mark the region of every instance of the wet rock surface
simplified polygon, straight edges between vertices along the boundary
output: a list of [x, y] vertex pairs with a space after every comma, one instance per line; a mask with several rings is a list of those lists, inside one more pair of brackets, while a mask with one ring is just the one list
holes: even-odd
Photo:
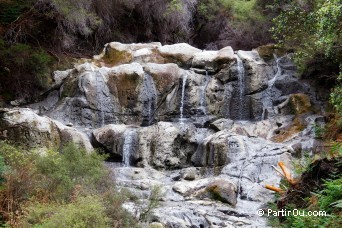
[[[186, 44], [163, 45], [159, 43], [139, 44], [124, 44], [113, 42], [106, 45], [103, 52], [92, 59], [76, 65], [73, 69], [55, 72], [54, 76], [55, 84], [43, 101], [29, 105], [25, 108], [0, 109], [0, 139], [30, 147], [58, 147], [72, 140], [90, 151], [94, 148], [101, 148], [109, 154], [112, 162], [105, 163], [113, 171], [113, 178], [119, 188], [129, 190], [145, 203], [154, 186], [159, 186], [162, 196], [158, 199], [160, 206], [152, 211], [148, 221], [150, 227], [267, 227], [266, 220], [255, 213], [274, 197], [272, 193], [264, 188], [265, 184], [278, 185], [281, 177], [271, 168], [281, 161], [291, 168], [292, 157], [301, 158], [304, 150], [313, 153], [323, 146], [315, 132], [315, 125], [323, 126], [325, 121], [318, 111], [323, 109], [324, 99], [319, 98], [310, 86], [296, 77], [296, 69], [291, 61], [291, 54], [278, 57], [267, 52], [260, 55], [256, 50], [234, 52], [230, 46], [217, 51], [203, 51]], [[133, 201], [123, 205], [127, 211], [138, 217], [140, 212]]]

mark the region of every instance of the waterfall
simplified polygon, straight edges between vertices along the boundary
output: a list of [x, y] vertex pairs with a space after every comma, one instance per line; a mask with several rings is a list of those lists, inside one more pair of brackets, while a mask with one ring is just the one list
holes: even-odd
[[185, 74], [184, 76], [183, 74], [182, 87], [181, 101], [180, 112], [180, 120], [182, 124], [183, 122], [183, 113], [184, 103], [185, 91], [185, 87], [187, 78], [187, 74]]
[[[102, 91], [100, 88], [101, 82], [104, 83], [103, 81], [103, 77], [102, 73], [98, 70], [95, 74], [95, 79], [96, 95], [98, 103], [98, 109], [100, 113], [100, 127], [104, 126], [104, 112], [103, 103], [101, 95]], [[95, 72], [93, 67], [91, 65], [90, 67], [92, 72]]]
[[245, 71], [244, 66], [242, 61], [238, 55], [236, 55], [237, 62], [238, 78], [239, 95], [238, 106], [238, 119], [243, 119], [243, 113], [244, 99], [245, 83]]
[[150, 125], [152, 123], [153, 119], [153, 114], [154, 110], [156, 107], [156, 100], [157, 92], [153, 79], [150, 74], [146, 73], [145, 72], [142, 89], [140, 93], [143, 98], [143, 108], [142, 112], [144, 117], [147, 119], [148, 125]]
[[272, 79], [268, 81], [268, 87], [271, 88], [274, 84], [277, 79], [281, 74], [280, 60], [284, 57], [282, 57], [278, 58], [274, 53], [274, 56], [276, 64], [277, 70], [275, 75]]
[[122, 154], [122, 162], [126, 167], [130, 167], [131, 165], [130, 161], [132, 156], [134, 153], [134, 145], [135, 130], [133, 129], [126, 129], [124, 133], [124, 140]]
[[[104, 126], [104, 112], [103, 101], [101, 95], [99, 95], [103, 92], [100, 90], [99, 91], [98, 81], [99, 83], [99, 78], [101, 78], [103, 80], [103, 76], [101, 72], [99, 71], [97, 71], [96, 76], [96, 84], [97, 92], [97, 96], [99, 103], [100, 117], [101, 121], [101, 125], [100, 125], [101, 127]], [[101, 82], [103, 83], [105, 82]]]
[[278, 58], [274, 53], [274, 57], [276, 65], [276, 71], [273, 77], [273, 78], [268, 81], [268, 87], [265, 91], [264, 95], [263, 96], [263, 112], [261, 118], [261, 120], [263, 120], [267, 119], [267, 115], [270, 111], [270, 113], [275, 113], [273, 101], [275, 96], [276, 96], [276, 90], [274, 87], [274, 85], [276, 81], [280, 76], [282, 74], [282, 70], [280, 64], [280, 62], [284, 56]]
[[204, 78], [204, 82], [202, 86], [200, 88], [200, 96], [199, 109], [201, 109], [203, 111], [204, 115], [207, 115], [206, 110], [206, 89], [209, 83], [210, 79], [208, 75], [208, 71], [206, 69], [206, 74]]

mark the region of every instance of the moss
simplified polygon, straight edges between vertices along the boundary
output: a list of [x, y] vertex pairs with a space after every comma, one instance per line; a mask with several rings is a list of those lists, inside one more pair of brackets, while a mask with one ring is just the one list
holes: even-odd
[[302, 94], [292, 94], [290, 97], [290, 106], [293, 111], [293, 114], [297, 115], [313, 111], [313, 108], [310, 101], [310, 97], [308, 95]]
[[274, 57], [274, 53], [277, 56], [282, 56], [286, 54], [286, 50], [284, 49], [279, 48], [274, 44], [266, 44], [268, 45], [264, 45], [260, 46], [256, 49], [261, 57], [267, 60], [273, 59]]
[[291, 125], [288, 127], [280, 130], [278, 134], [271, 139], [272, 141], [277, 142], [283, 142], [285, 141], [297, 133], [304, 130], [306, 126], [303, 124], [300, 117], [296, 117], [293, 121]]
[[107, 65], [113, 66], [121, 64], [130, 63], [133, 59], [132, 54], [126, 51], [121, 51], [113, 49], [112, 50], [109, 46], [108, 48], [107, 46], [103, 60]]
[[72, 97], [76, 95], [77, 87], [77, 80], [76, 78], [72, 78], [70, 79], [65, 82], [63, 86], [63, 90], [61, 96], [62, 97]]
[[221, 196], [220, 189], [219, 187], [214, 185], [215, 186], [211, 186], [207, 188], [207, 190], [209, 193], [212, 199], [223, 202], [224, 203], [229, 203], [226, 199]]
[[140, 81], [140, 77], [139, 75], [134, 73], [135, 74], [126, 74], [114, 77], [111, 77], [110, 81], [108, 82], [110, 86], [110, 87], [114, 87], [110, 85], [116, 85], [119, 101], [121, 105], [128, 108], [129, 107], [133, 107], [136, 105], [138, 97], [138, 93], [137, 93], [136, 89]]

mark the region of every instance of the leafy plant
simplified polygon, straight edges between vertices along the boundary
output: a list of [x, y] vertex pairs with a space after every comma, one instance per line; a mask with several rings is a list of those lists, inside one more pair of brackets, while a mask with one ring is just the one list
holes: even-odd
[[309, 2], [303, 1], [292, 0], [284, 2], [277, 1], [280, 8], [284, 11], [273, 20], [275, 25], [272, 29], [274, 37], [279, 44], [292, 49], [296, 49], [295, 60], [302, 70], [303, 70], [307, 67], [308, 63], [319, 56], [323, 56], [337, 64], [341, 61], [341, 35], [342, 29], [341, 25], [342, 17], [342, 5], [340, 4], [340, 0], [330, 0], [324, 1], [316, 0]]
[[160, 205], [160, 199], [162, 195], [161, 188], [160, 186], [153, 186], [153, 187], [148, 198], [147, 204], [148, 205], [144, 206], [141, 205], [139, 209], [140, 211], [140, 218], [138, 218], [142, 221], [145, 221], [150, 215], [153, 209], [154, 209]]
[[29, 226], [38, 225], [41, 227], [57, 227], [78, 227], [82, 228], [91, 227], [110, 227], [110, 218], [106, 215], [105, 210], [106, 210], [101, 198], [97, 196], [85, 196], [83, 197], [79, 197], [73, 202], [65, 204], [58, 204], [54, 203], [50, 204], [38, 203], [33, 203], [26, 208], [26, 215], [22, 224], [25, 226]]
[[40, 90], [47, 88], [51, 81], [50, 73], [51, 73], [50, 67], [52, 66], [53, 61], [51, 56], [44, 50], [40, 48], [34, 48], [29, 45], [19, 43], [10, 45], [0, 38], [0, 87], [4, 88], [4, 92], [11, 93], [13, 98], [24, 97], [28, 98], [34, 95]]
[[68, 144], [59, 151], [52, 149], [41, 151], [28, 151], [9, 145], [0, 140], [0, 156], [4, 157], [4, 162], [6, 166], [3, 176], [4, 180], [0, 189], [0, 210], [3, 218], [8, 225], [16, 227], [29, 226], [56, 227], [109, 227], [113, 226], [126, 227], [135, 227], [136, 221], [129, 214], [125, 213], [121, 205], [127, 199], [119, 195], [115, 188], [108, 171], [103, 167], [103, 161], [105, 157], [94, 152], [88, 154], [84, 149], [72, 144]]
[[[342, 80], [342, 65], [340, 66], [341, 70], [341, 71], [338, 77], [337, 81], [337, 85], [332, 91], [330, 95], [330, 102], [333, 106], [337, 112], [340, 117], [342, 116]], [[342, 125], [341, 119], [340, 118], [340, 128]]]

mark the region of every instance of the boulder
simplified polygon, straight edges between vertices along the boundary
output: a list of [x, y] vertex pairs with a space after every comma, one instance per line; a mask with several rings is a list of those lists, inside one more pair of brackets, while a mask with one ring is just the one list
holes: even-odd
[[79, 146], [83, 148], [89, 153], [94, 151], [94, 149], [91, 143], [90, 142], [89, 138], [85, 133], [81, 132], [74, 128], [67, 126], [64, 125], [59, 122], [54, 120], [53, 122], [55, 123], [59, 130], [60, 137], [61, 143], [62, 145], [67, 143], [72, 142]]
[[48, 117], [43, 117], [39, 116], [30, 109], [26, 108], [16, 108], [14, 109], [0, 109], [0, 135], [1, 139], [10, 141], [16, 144], [18, 144], [26, 148], [45, 147], [58, 147], [61, 145], [61, 141], [57, 125]]
[[166, 63], [175, 63], [180, 66], [190, 66], [193, 58], [196, 52], [197, 53], [202, 52], [202, 50], [196, 48], [191, 46], [191, 45], [184, 43], [180, 43], [171, 45], [166, 45], [159, 47], [158, 46], [158, 51], [163, 58], [164, 56], [165, 62]]
[[149, 63], [145, 65], [144, 66], [144, 71], [145, 71], [150, 74], [154, 80], [157, 89], [159, 94], [162, 94], [169, 90], [174, 84], [178, 83], [179, 78], [181, 78], [184, 73], [184, 71], [177, 66], [177, 65], [173, 63], [163, 64]]
[[286, 51], [287, 50], [278, 48], [275, 44], [268, 44], [260, 46], [255, 50], [258, 52], [259, 56], [266, 60], [269, 60], [274, 59], [275, 56], [282, 56], [286, 54]]
[[237, 189], [235, 185], [228, 181], [224, 180], [217, 180], [212, 182], [206, 187], [205, 193], [206, 192], [209, 194], [210, 198], [216, 200], [235, 206], [237, 202]]
[[311, 104], [310, 98], [308, 95], [299, 93], [297, 94], [292, 94], [282, 103], [278, 106], [278, 107], [280, 111], [283, 115], [287, 115], [291, 114], [298, 115], [305, 113], [307, 113], [313, 111], [313, 108]]
[[192, 62], [192, 66], [193, 68], [212, 69], [215, 71], [219, 69], [223, 66], [226, 65], [235, 60], [234, 53], [233, 49], [229, 46], [217, 51], [206, 51], [195, 53]]
[[103, 60], [106, 64], [110, 64], [112, 66], [129, 63], [133, 60], [133, 55], [132, 50], [129, 49], [130, 45], [126, 45], [118, 42], [111, 42], [105, 46], [104, 52], [103, 54], [99, 56], [95, 56], [94, 59], [99, 59]]
[[172, 63], [166, 64], [161, 64], [149, 63], [144, 66], [144, 70], [149, 74], [150, 74], [153, 79], [155, 86], [158, 98], [158, 102], [157, 107], [158, 108], [157, 113], [154, 114], [155, 118], [159, 118], [159, 116], [163, 116], [167, 117], [169, 113], [174, 111], [177, 106], [176, 100], [177, 102], [177, 91], [179, 87], [179, 81], [185, 73], [184, 70], [180, 69], [176, 64]]
[[180, 168], [186, 165], [188, 162], [187, 157], [192, 153], [194, 149], [194, 145], [187, 143], [191, 135], [194, 134], [194, 126], [192, 125], [185, 127], [180, 126], [177, 124], [165, 122], [159, 122], [155, 125], [153, 133], [154, 137], [151, 143], [150, 153], [151, 153], [149, 158], [144, 158], [150, 160], [151, 165], [157, 168], [167, 168], [169, 169]]
[[230, 119], [219, 119], [209, 124], [209, 126], [210, 128], [216, 131], [219, 131], [227, 129], [231, 129], [231, 128], [233, 125], [234, 121]]
[[229, 181], [218, 177], [213, 178], [207, 178], [189, 182], [180, 181], [175, 183], [172, 189], [176, 192], [181, 194], [189, 199], [194, 197], [199, 199], [208, 198], [221, 201], [221, 202], [228, 203], [235, 206], [237, 201], [237, 195], [236, 193], [237, 189], [235, 185]]
[[195, 180], [198, 174], [197, 173], [197, 169], [194, 167], [191, 167], [183, 169], [180, 173], [182, 179], [186, 180], [191, 181]]
[[256, 51], [238, 51], [237, 54], [241, 59], [243, 62], [245, 70], [245, 85], [246, 87], [245, 94], [254, 94], [262, 91], [266, 89], [269, 76], [269, 74], [272, 74], [271, 68], [267, 66], [267, 65], [260, 57]]
[[161, 47], [161, 43], [157, 42], [147, 43], [141, 43], [125, 44], [118, 42], [112, 42], [105, 45], [104, 51], [99, 55], [94, 56], [94, 60], [97, 65], [102, 66], [115, 66], [121, 64], [125, 64], [133, 62], [144, 63], [150, 62], [159, 63], [164, 63], [164, 58], [160, 55], [158, 51], [158, 47]]
[[84, 133], [80, 132], [74, 128], [66, 126], [55, 120], [37, 115], [33, 110], [26, 108], [17, 108], [13, 109], [0, 109], [0, 139], [7, 140], [27, 148], [31, 148], [50, 147], [57, 148], [66, 144], [72, 142], [86, 149], [87, 152], [92, 152], [93, 148], [89, 140], [89, 137]]
[[151, 223], [149, 224], [149, 228], [164, 228], [165, 227], [162, 223], [156, 222]]
[[95, 129], [92, 133], [96, 141], [115, 157], [122, 157], [122, 148], [124, 141], [124, 136], [123, 138], [124, 133], [128, 128], [130, 126], [124, 125], [120, 125], [110, 124], [101, 128]]

